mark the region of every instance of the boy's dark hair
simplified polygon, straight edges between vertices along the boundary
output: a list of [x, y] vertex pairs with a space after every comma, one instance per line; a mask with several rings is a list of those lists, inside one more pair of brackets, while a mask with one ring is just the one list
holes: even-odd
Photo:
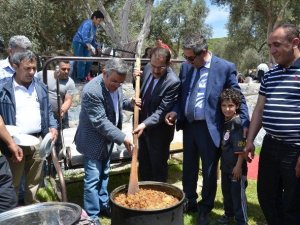
[[226, 89], [224, 89], [221, 94], [220, 97], [221, 104], [224, 101], [232, 101], [237, 107], [238, 109], [240, 106], [242, 98], [241, 97], [241, 93], [237, 90], [230, 88]]
[[104, 16], [102, 12], [98, 10], [94, 12], [93, 13], [91, 17], [92, 20], [95, 16], [97, 20], [99, 18], [104, 19]]

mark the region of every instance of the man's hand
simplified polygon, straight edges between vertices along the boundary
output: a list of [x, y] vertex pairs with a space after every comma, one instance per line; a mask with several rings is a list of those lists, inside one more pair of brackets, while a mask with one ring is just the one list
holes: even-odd
[[[249, 162], [251, 162], [254, 157], [255, 153], [255, 147], [253, 141], [248, 141], [247, 139], [246, 145], [244, 149], [245, 155], [244, 153], [244, 158]], [[249, 154], [251, 154], [250, 156], [249, 158]]]
[[133, 77], [136, 78], [136, 76], [141, 76], [143, 72], [144, 71], [134, 69], [133, 73]]
[[132, 139], [127, 136], [125, 136], [124, 143], [125, 146], [130, 155], [132, 155], [132, 153], [134, 146]]
[[12, 154], [12, 160], [14, 163], [21, 162], [21, 161], [23, 157], [23, 151], [17, 144], [13, 143], [8, 146], [8, 147]]
[[140, 109], [141, 109], [142, 102], [141, 98], [137, 98], [133, 97], [131, 100], [131, 103], [134, 108], [134, 104], [135, 105]]
[[143, 132], [143, 131], [146, 127], [147, 126], [143, 123], [142, 123], [138, 125], [136, 129], [131, 133], [139, 135], [138, 136], [139, 138], [140, 136]]
[[299, 179], [300, 175], [300, 156], [299, 156], [297, 161], [295, 169], [296, 171], [296, 177], [298, 177]]
[[53, 143], [55, 143], [58, 137], [58, 132], [56, 128], [49, 128], [49, 132], [51, 133], [51, 138]]
[[170, 125], [170, 126], [174, 125], [177, 118], [177, 113], [175, 112], [170, 112], [166, 114], [165, 119], [166, 124]]

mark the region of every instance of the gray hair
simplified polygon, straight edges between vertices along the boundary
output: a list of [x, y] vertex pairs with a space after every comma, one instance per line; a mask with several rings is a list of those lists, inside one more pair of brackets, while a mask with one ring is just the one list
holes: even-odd
[[30, 62], [35, 61], [37, 60], [36, 56], [32, 51], [28, 50], [25, 51], [19, 52], [18, 52], [12, 55], [11, 60], [12, 63], [17, 65], [18, 67], [22, 61], [26, 59], [27, 60], [32, 61]]
[[12, 36], [9, 41], [8, 46], [8, 48], [14, 49], [19, 48], [21, 48], [25, 50], [30, 50], [32, 48], [32, 44], [30, 40], [25, 36], [21, 35], [15, 35], [17, 36]]
[[192, 49], [195, 55], [200, 55], [201, 53], [201, 52], [209, 50], [208, 49], [208, 45], [206, 39], [203, 37], [204, 36], [198, 33], [194, 33], [196, 34], [192, 34], [188, 36], [187, 36], [183, 42], [183, 49]]
[[114, 58], [110, 59], [106, 62], [105, 67], [104, 67], [106, 72], [109, 77], [114, 70], [118, 75], [122, 76], [126, 76], [128, 72], [128, 67], [124, 60], [123, 60], [120, 58]]

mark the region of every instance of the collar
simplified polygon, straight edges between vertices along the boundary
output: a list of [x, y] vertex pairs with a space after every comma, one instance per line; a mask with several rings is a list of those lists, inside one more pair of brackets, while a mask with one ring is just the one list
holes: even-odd
[[23, 88], [24, 90], [24, 88], [28, 89], [28, 90], [34, 87], [34, 83], [32, 79], [32, 81], [30, 85], [29, 84], [28, 88], [24, 87], [26, 86], [21, 85], [16, 82], [15, 77], [13, 77], [13, 87], [15, 88], [19, 88], [19, 89]]
[[12, 71], [15, 71], [13, 67], [11, 65], [9, 61], [9, 57], [8, 57], [5, 59], [0, 61], [0, 67], [4, 69], [7, 68], [8, 68]]

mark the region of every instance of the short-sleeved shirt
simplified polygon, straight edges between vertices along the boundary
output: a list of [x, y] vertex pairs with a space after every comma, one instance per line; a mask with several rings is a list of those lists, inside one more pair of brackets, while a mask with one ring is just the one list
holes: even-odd
[[[57, 99], [57, 91], [56, 80], [54, 76], [54, 71], [52, 70], [48, 70], [47, 73], [47, 82], [49, 93], [49, 101], [52, 106], [52, 110], [55, 114], [56, 113], [58, 112]], [[73, 80], [69, 77], [67, 78], [69, 79], [63, 80], [62, 79], [58, 82], [61, 84], [59, 86], [61, 99], [60, 105], [61, 104], [64, 102], [66, 93], [67, 94], [73, 96], [75, 91], [75, 84]], [[41, 70], [40, 72], [38, 72], [37, 76], [42, 82], [43, 80], [43, 74]]]
[[284, 143], [300, 146], [300, 88], [300, 58], [298, 58], [290, 68], [285, 68], [280, 65], [276, 66], [265, 74], [262, 80], [259, 92], [259, 95], [264, 96], [266, 101], [264, 105], [264, 109], [262, 117], [262, 125], [267, 134], [271, 135], [278, 140]]
[[[241, 116], [237, 115], [230, 120], [225, 122], [224, 125], [224, 129], [222, 139], [222, 143], [221, 168], [222, 172], [228, 173], [232, 173], [233, 169], [236, 165], [239, 154], [237, 153], [242, 153], [244, 149], [246, 142], [246, 140], [243, 136], [243, 129], [240, 117]], [[247, 174], [247, 164], [245, 160], [244, 161], [242, 167], [242, 174], [245, 175]]]

